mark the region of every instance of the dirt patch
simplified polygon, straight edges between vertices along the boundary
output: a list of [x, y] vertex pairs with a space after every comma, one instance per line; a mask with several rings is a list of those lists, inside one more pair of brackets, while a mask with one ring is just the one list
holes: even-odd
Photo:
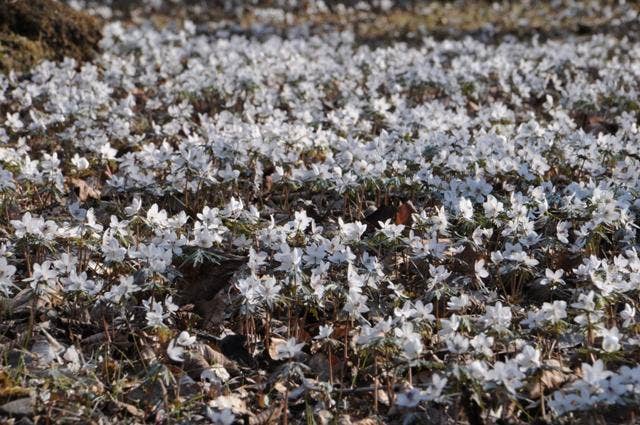
[[26, 71], [44, 59], [61, 60], [65, 57], [71, 57], [81, 61], [88, 60], [97, 52], [97, 45], [101, 37], [101, 23], [97, 18], [77, 11], [66, 5], [53, 0], [0, 0], [0, 72], [7, 72], [11, 70]]

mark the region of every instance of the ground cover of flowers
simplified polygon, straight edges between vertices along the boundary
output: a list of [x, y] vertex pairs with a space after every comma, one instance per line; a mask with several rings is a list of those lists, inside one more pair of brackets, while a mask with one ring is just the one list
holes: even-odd
[[[197, 24], [187, 20], [162, 26], [109, 19], [104, 27], [100, 54], [92, 63], [44, 62], [27, 73], [0, 75], [0, 331], [2, 420], [74, 423], [517, 423], [633, 421], [640, 395], [640, 357], [638, 228], [640, 159], [639, 109], [640, 43], [633, 35], [612, 31], [580, 36], [572, 33], [546, 39], [506, 37], [482, 41], [468, 37], [437, 39], [422, 34], [412, 42], [361, 43], [350, 29], [315, 32], [301, 26], [284, 35]], [[615, 15], [615, 26], [638, 19], [633, 8], [598, 6], [597, 13]], [[281, 9], [263, 9], [264, 19], [288, 19]]]

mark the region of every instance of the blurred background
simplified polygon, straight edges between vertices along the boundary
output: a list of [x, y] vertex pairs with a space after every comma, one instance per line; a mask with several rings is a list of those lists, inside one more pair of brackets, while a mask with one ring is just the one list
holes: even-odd
[[609, 34], [636, 40], [640, 37], [639, 2], [597, 0], [589, 1], [562, 0], [544, 1], [507, 1], [495, 2], [462, 0], [433, 2], [412, 0], [247, 0], [62, 0], [0, 0], [0, 72], [12, 70], [24, 71], [42, 59], [60, 60], [66, 56], [84, 61], [97, 51], [101, 28], [108, 22], [117, 20], [131, 26], [144, 25], [183, 27], [187, 22], [190, 29], [202, 34], [218, 34], [222, 37], [237, 35], [259, 38], [278, 36], [285, 38], [307, 37], [330, 32], [347, 32], [358, 43], [374, 47], [402, 41], [411, 44], [421, 44], [426, 36], [439, 40], [471, 38], [486, 43], [497, 43], [513, 39], [539, 41], [556, 38], [593, 36], [599, 34]]

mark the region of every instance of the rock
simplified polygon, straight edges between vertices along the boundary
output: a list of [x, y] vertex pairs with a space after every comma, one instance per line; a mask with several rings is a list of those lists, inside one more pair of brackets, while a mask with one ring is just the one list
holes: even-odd
[[184, 371], [195, 381], [200, 380], [201, 375], [204, 370], [209, 368], [210, 366], [207, 360], [201, 354], [197, 353], [189, 353], [184, 363]]
[[239, 363], [247, 367], [254, 367], [256, 362], [252, 355], [248, 351], [245, 346], [246, 336], [242, 335], [234, 334], [232, 335], [228, 335], [220, 340], [219, 345], [223, 355], [230, 359]]
[[6, 403], [0, 406], [0, 410], [5, 413], [9, 415], [16, 416], [24, 416], [33, 415], [34, 411], [34, 400], [30, 397], [24, 397]]
[[180, 305], [193, 304], [197, 314], [203, 318], [205, 327], [221, 323], [224, 318], [224, 311], [227, 303], [224, 290], [228, 288], [235, 273], [242, 269], [246, 262], [246, 257], [223, 259], [219, 265], [207, 259], [197, 264], [183, 264], [180, 269], [182, 276], [177, 285], [178, 293], [176, 300]]
[[37, 357], [33, 354], [27, 351], [22, 350], [18, 349], [11, 349], [6, 355], [7, 360], [7, 365], [12, 368], [17, 368], [23, 366], [31, 367], [37, 360]]

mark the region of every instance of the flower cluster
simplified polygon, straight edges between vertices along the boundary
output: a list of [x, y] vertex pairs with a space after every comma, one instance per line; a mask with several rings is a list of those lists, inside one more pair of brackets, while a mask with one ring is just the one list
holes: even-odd
[[[468, 38], [441, 41], [425, 36], [418, 45], [403, 43], [376, 47], [358, 42], [351, 31], [292, 37], [245, 35], [201, 28], [188, 21], [179, 27], [130, 26], [115, 20], [105, 26], [101, 55], [92, 63], [44, 61], [25, 76], [0, 76], [0, 203], [3, 219], [0, 240], [0, 292], [15, 311], [19, 327], [6, 334], [37, 345], [55, 367], [68, 367], [86, 378], [99, 374], [115, 388], [128, 387], [127, 375], [143, 376], [149, 385], [163, 381], [164, 399], [199, 385], [193, 399], [214, 423], [232, 423], [238, 416], [274, 408], [275, 403], [320, 417], [347, 410], [358, 397], [370, 397], [378, 415], [416, 415], [428, 408], [452, 414], [446, 405], [477, 404], [488, 419], [554, 418], [638, 401], [640, 340], [636, 314], [640, 284], [638, 217], [640, 211], [639, 44], [631, 38], [602, 34], [577, 38], [486, 43]], [[128, 358], [127, 366], [117, 370], [110, 357]], [[160, 405], [146, 406], [160, 417]]]

